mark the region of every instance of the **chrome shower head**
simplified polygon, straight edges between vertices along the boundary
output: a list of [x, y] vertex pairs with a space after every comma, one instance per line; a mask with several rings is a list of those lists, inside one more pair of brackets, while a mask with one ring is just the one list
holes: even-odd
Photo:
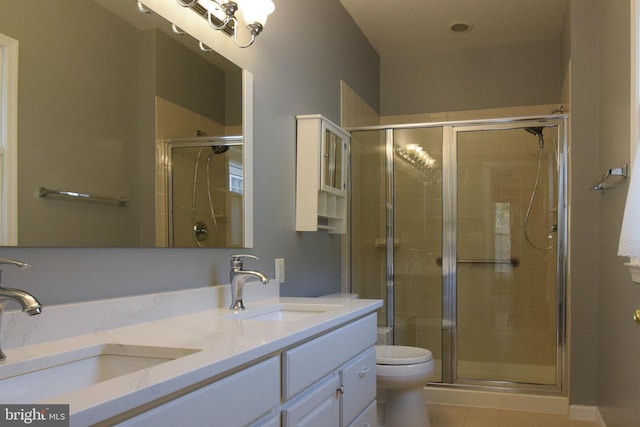
[[229, 146], [227, 145], [212, 145], [211, 148], [214, 154], [218, 155], [226, 152], [229, 150]]
[[540, 137], [542, 136], [543, 128], [544, 127], [528, 127], [524, 128], [524, 130], [538, 137]]

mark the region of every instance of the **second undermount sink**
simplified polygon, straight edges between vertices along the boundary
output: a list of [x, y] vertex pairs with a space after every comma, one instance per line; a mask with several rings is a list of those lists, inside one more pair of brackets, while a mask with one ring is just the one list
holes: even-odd
[[88, 347], [21, 362], [11, 363], [0, 366], [0, 402], [5, 403], [37, 403], [65, 393], [73, 392], [89, 386], [173, 360], [200, 351], [195, 349], [114, 344], [108, 343]]
[[312, 317], [330, 310], [342, 307], [340, 305], [332, 304], [324, 304], [282, 303], [270, 306], [257, 308], [231, 314], [224, 317], [249, 321], [274, 321], [293, 322]]

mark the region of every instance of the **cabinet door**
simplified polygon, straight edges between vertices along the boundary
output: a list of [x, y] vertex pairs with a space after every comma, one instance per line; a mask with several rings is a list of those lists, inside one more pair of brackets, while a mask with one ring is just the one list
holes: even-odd
[[339, 377], [337, 373], [331, 375], [328, 379], [313, 387], [297, 399], [291, 402], [282, 412], [283, 427], [339, 427]]
[[366, 409], [351, 422], [347, 427], [377, 427], [377, 407], [375, 399], [368, 405]]
[[370, 348], [340, 369], [341, 384], [343, 388], [341, 418], [341, 425], [346, 426], [374, 400], [376, 395], [376, 356], [374, 348]]
[[170, 427], [196, 425], [212, 427], [240, 427], [255, 424], [259, 419], [267, 417], [269, 413], [277, 414], [275, 408], [279, 405], [280, 375], [280, 361], [278, 356], [265, 361], [222, 379], [141, 414], [122, 423], [117, 426], [164, 427]]
[[339, 194], [343, 194], [346, 190], [346, 155], [347, 141], [348, 137], [338, 128], [324, 120], [322, 122], [322, 141], [321, 154], [322, 158], [321, 175], [321, 190]]
[[[280, 420], [279, 416], [276, 416], [264, 422], [259, 422], [254, 426], [257, 427], [280, 427]], [[372, 427], [376, 427], [374, 426], [372, 425]]]

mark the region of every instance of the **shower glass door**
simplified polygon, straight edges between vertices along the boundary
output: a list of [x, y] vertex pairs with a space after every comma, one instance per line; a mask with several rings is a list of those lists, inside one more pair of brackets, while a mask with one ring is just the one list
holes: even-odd
[[442, 382], [442, 298], [443, 294], [441, 265], [438, 261], [442, 255], [443, 227], [443, 127], [399, 129], [393, 131], [393, 252], [394, 264], [395, 336], [394, 344], [413, 346], [429, 349], [433, 355], [435, 370], [430, 380], [436, 382]]
[[430, 382], [485, 387], [551, 392], [562, 391], [564, 351], [564, 291], [566, 246], [565, 145], [564, 121], [553, 118], [409, 125], [385, 128], [366, 128], [351, 131], [350, 166], [351, 180], [350, 228], [351, 290], [361, 298], [383, 299], [384, 305], [378, 314], [378, 343], [423, 347], [432, 352], [436, 368]]
[[455, 382], [488, 381], [559, 386], [559, 367], [558, 276], [558, 180], [557, 127], [535, 128], [460, 130], [454, 132], [455, 177], [457, 189], [454, 211], [457, 215], [456, 252], [456, 283]]
[[393, 298], [386, 298], [393, 293], [387, 289], [387, 202], [386, 204], [387, 188], [386, 133], [384, 129], [359, 132], [352, 132], [350, 148], [350, 173], [351, 191], [350, 214], [351, 218], [350, 229], [351, 274], [352, 292], [362, 298], [384, 300], [384, 305], [378, 312], [379, 342], [384, 343], [391, 338], [391, 328], [387, 326], [387, 322], [393, 322], [392, 317], [387, 317], [388, 308], [393, 306]]
[[378, 343], [414, 346], [426, 348], [432, 352], [436, 367], [433, 381], [442, 381], [442, 349], [442, 271], [437, 262], [442, 253], [442, 153], [443, 131], [442, 127], [412, 129], [351, 131], [350, 165], [351, 177], [351, 278], [352, 292], [363, 298], [383, 299], [384, 305], [378, 314]]

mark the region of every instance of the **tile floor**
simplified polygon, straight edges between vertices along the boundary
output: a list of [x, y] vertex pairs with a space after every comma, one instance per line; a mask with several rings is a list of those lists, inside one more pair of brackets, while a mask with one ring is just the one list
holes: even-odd
[[567, 416], [505, 410], [445, 405], [428, 404], [428, 408], [431, 427], [597, 427], [597, 423], [591, 422], [570, 420]]

